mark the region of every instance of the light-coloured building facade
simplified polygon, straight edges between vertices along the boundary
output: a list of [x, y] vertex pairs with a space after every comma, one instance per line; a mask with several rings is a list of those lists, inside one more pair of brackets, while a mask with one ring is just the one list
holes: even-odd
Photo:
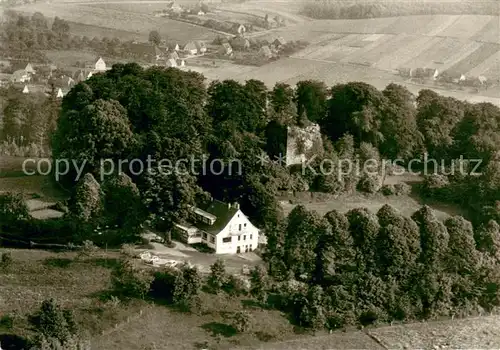
[[215, 250], [215, 254], [235, 254], [249, 252], [257, 248], [259, 240], [259, 230], [253, 225], [245, 214], [240, 209], [238, 203], [232, 204], [224, 203], [213, 199], [212, 201], [206, 208], [202, 209], [196, 207], [192, 208], [192, 217], [189, 223], [176, 224], [176, 234], [178, 238], [188, 244], [203, 243]]

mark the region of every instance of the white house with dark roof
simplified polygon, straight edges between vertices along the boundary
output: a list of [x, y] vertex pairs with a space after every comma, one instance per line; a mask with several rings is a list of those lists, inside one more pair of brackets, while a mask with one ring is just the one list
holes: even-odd
[[202, 208], [198, 207], [192, 207], [190, 220], [182, 223], [176, 224], [176, 235], [179, 239], [188, 244], [203, 243], [215, 250], [215, 254], [235, 254], [249, 252], [257, 248], [259, 241], [259, 230], [253, 225], [245, 214], [241, 211], [238, 203], [230, 204], [215, 200], [213, 200]]

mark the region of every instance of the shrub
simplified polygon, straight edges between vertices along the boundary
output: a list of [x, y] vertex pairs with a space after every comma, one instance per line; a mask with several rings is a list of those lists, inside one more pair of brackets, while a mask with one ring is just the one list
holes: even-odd
[[227, 278], [224, 261], [219, 258], [215, 263], [210, 266], [211, 272], [208, 279], [208, 284], [212, 291], [216, 292], [220, 291], [225, 284], [226, 284]]
[[246, 332], [251, 328], [251, 318], [250, 314], [246, 311], [240, 311], [236, 313], [235, 313], [233, 317], [233, 326], [237, 331], [241, 333]]
[[412, 189], [410, 185], [404, 182], [403, 182], [395, 185], [394, 184], [395, 195], [399, 196], [406, 195], [410, 194]]
[[79, 258], [84, 257], [91, 257], [97, 252], [99, 248], [91, 241], [89, 240], [85, 240], [87, 241], [84, 241], [81, 249], [78, 255]]
[[188, 310], [192, 310], [196, 307], [199, 302], [199, 292], [201, 288], [202, 281], [201, 277], [197, 268], [185, 264], [181, 269], [180, 273], [176, 276], [174, 289], [173, 294], [173, 302], [178, 305]]
[[64, 310], [59, 307], [53, 299], [44, 300], [39, 311], [33, 321], [34, 325], [42, 336], [48, 339], [53, 338], [63, 344], [67, 342], [76, 331], [76, 325], [74, 321], [72, 313], [68, 310]]
[[11, 266], [13, 262], [12, 254], [10, 252], [6, 252], [1, 255], [1, 260], [0, 264], [2, 268], [7, 268]]
[[4, 194], [0, 194], [0, 223], [4, 224], [8, 224], [17, 223], [18, 221], [27, 220], [30, 218], [29, 210], [23, 197], [21, 194], [8, 193]]
[[371, 194], [375, 193], [379, 190], [380, 186], [380, 180], [378, 176], [376, 175], [370, 175], [364, 174], [361, 178], [358, 183], [357, 186], [358, 191]]
[[382, 187], [380, 191], [385, 196], [390, 196], [395, 194], [396, 193], [395, 186], [391, 184], [387, 184], [383, 186]]
[[149, 273], [141, 269], [138, 269], [134, 267], [131, 261], [127, 260], [123, 260], [113, 271], [111, 276], [111, 280], [114, 290], [123, 296], [132, 297], [144, 298], [147, 293], [149, 292], [151, 283], [153, 279]]
[[153, 297], [167, 301], [169, 303], [173, 303], [173, 300], [176, 280], [180, 273], [180, 271], [176, 269], [170, 267], [166, 267], [159, 271], [155, 272], [153, 280], [151, 284], [150, 292]]
[[10, 315], [7, 314], [0, 317], [0, 328], [8, 329], [12, 329], [14, 321], [14, 318]]
[[223, 287], [226, 293], [237, 296], [242, 295], [246, 295], [249, 293], [250, 289], [250, 283], [248, 280], [241, 276], [235, 275], [229, 275], [227, 278], [226, 282]]
[[33, 347], [30, 348], [30, 350], [90, 350], [91, 346], [90, 341], [81, 338], [75, 335], [70, 337], [64, 342], [62, 342], [56, 338], [50, 337], [46, 337], [42, 335], [39, 335], [35, 338]]
[[251, 272], [251, 295], [257, 299], [260, 303], [264, 303], [267, 299], [268, 279], [267, 273], [261, 266], [257, 265]]
[[121, 255], [127, 258], [135, 258], [137, 255], [135, 250], [134, 245], [130, 244], [123, 244], [120, 251]]
[[445, 190], [449, 184], [449, 180], [446, 176], [438, 174], [432, 174], [424, 177], [421, 187], [423, 195], [429, 197], [434, 197], [439, 198], [443, 197]]

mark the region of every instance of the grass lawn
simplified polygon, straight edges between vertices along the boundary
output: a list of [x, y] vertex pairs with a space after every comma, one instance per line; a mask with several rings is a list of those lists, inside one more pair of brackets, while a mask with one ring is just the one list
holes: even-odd
[[[110, 288], [110, 273], [119, 256], [118, 252], [99, 252], [93, 257], [75, 261], [76, 253], [72, 252], [56, 253], [38, 250], [10, 250], [14, 261], [12, 266], [6, 270], [0, 270], [0, 315], [11, 315], [14, 320], [12, 328], [0, 325], [0, 338], [6, 334], [28, 335], [32, 333], [26, 317], [38, 310], [43, 300], [53, 298], [59, 305], [72, 309], [81, 328], [89, 332], [93, 340], [93, 349], [120, 350], [142, 350], [146, 346], [155, 343], [158, 349], [191, 349], [208, 344], [219, 349], [233, 349], [238, 346], [248, 346], [269, 341], [282, 341], [303, 336], [279, 311], [262, 309], [247, 297], [231, 298], [224, 294], [217, 295], [201, 292], [202, 306], [197, 314], [184, 313], [160, 304], [144, 301], [137, 301], [113, 303], [102, 298]], [[253, 320], [251, 331], [240, 335], [231, 325], [231, 317], [234, 312], [247, 309]], [[0, 253], [5, 253], [7, 249], [0, 249]]]
[[[26, 158], [18, 157], [14, 157], [0, 156], [0, 193], [5, 192], [11, 192], [22, 193], [27, 195], [31, 195], [35, 194], [44, 198], [44, 200], [57, 201], [69, 197], [63, 188], [58, 185], [50, 175], [26, 175], [23, 171], [23, 163]], [[33, 162], [26, 165], [26, 170], [30, 172], [38, 172]], [[43, 173], [47, 170], [46, 164], [41, 163], [39, 171]]]
[[[348, 195], [341, 195], [334, 199], [326, 198], [329, 196], [320, 194], [320, 198], [312, 198], [304, 195], [299, 198], [281, 197], [279, 199], [284, 211], [287, 216], [295, 206], [300, 204], [304, 205], [310, 210], [314, 210], [323, 215], [332, 210], [337, 210], [344, 213], [352, 209], [364, 207], [375, 213], [385, 204], [389, 204], [401, 212], [404, 216], [410, 216], [425, 204], [429, 205], [434, 210], [436, 217], [440, 220], [444, 220], [450, 216], [455, 215], [467, 216], [465, 212], [454, 206], [434, 201], [427, 201], [414, 194], [399, 196], [383, 196], [382, 194], [366, 195], [359, 193]], [[418, 175], [407, 174], [395, 176], [387, 176], [384, 183], [393, 185], [404, 182], [410, 184], [416, 184], [422, 180]]]
[[[2, 298], [0, 304], [0, 315], [10, 315], [14, 317], [13, 329], [0, 328], [0, 334], [14, 332], [19, 335], [26, 335], [31, 333], [25, 317], [36, 311], [44, 300], [52, 298], [62, 306], [70, 308], [74, 311], [77, 322], [81, 324], [83, 328], [94, 334], [98, 333], [125, 319], [128, 315], [137, 311], [141, 303], [132, 303], [125, 308], [112, 307], [99, 299], [100, 294], [110, 288], [110, 268], [116, 261], [118, 254], [101, 254], [92, 259], [84, 261], [74, 261], [75, 253], [57, 253], [35, 250], [10, 250], [14, 261], [13, 265], [6, 270], [0, 270], [0, 294]], [[0, 250], [1, 254], [6, 252], [5, 248]]]

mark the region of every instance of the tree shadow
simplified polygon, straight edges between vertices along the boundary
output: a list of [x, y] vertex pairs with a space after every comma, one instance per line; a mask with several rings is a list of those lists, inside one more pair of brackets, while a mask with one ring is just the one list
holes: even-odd
[[207, 349], [212, 349], [207, 341], [203, 341], [205, 342], [195, 342], [194, 345], [194, 349], [198, 350]]
[[30, 345], [29, 341], [25, 338], [17, 335], [11, 334], [0, 334], [0, 343], [2, 347], [3, 350], [14, 350], [27, 349], [31, 346]]
[[266, 332], [258, 331], [259, 332], [255, 332], [256, 337], [260, 340], [258, 341], [267, 342], [271, 341], [275, 339], [275, 336], [271, 334]]
[[120, 265], [120, 260], [115, 258], [91, 258], [87, 260], [85, 260], [85, 262], [95, 266], [97, 266], [111, 269], [116, 267]]
[[43, 263], [44, 265], [52, 267], [63, 268], [68, 268], [73, 262], [73, 260], [68, 258], [46, 258]]
[[213, 337], [216, 337], [220, 335], [226, 337], [231, 337], [237, 334], [237, 331], [233, 326], [217, 322], [209, 322], [211, 323], [206, 323], [201, 326], [201, 328], [208, 332], [210, 332]]
[[253, 309], [261, 309], [262, 307], [262, 305], [258, 302], [254, 300], [250, 299], [243, 299], [245, 300], [241, 300], [241, 303], [244, 308]]

